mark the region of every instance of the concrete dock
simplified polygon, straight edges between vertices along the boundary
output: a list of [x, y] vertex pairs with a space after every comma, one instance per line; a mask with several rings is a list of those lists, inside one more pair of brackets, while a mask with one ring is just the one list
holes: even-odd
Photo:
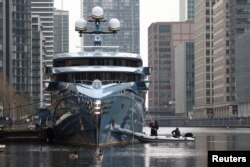
[[41, 141], [45, 140], [45, 130], [41, 129], [34, 130], [24, 129], [23, 130], [17, 129], [3, 129], [1, 130], [0, 131], [0, 142], [17, 142], [34, 141]]

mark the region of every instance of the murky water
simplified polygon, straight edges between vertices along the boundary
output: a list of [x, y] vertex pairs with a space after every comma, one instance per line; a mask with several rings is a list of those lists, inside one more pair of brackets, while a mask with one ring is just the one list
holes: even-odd
[[[203, 167], [207, 166], [207, 154], [208, 150], [250, 150], [250, 129], [246, 128], [239, 128], [235, 129], [227, 128], [180, 128], [182, 133], [191, 132], [196, 136], [196, 141], [187, 143], [162, 143], [140, 144], [122, 145], [102, 148], [103, 154], [103, 159], [101, 160], [94, 158], [95, 149], [90, 147], [80, 147], [56, 145], [48, 145], [44, 143], [5, 143], [7, 146], [3, 152], [0, 152], [0, 167], [61, 167], [68, 166], [72, 167], [77, 166], [91, 166], [96, 167], [100, 166], [111, 167], [157, 167], [161, 166], [176, 167]], [[170, 134], [174, 128], [160, 128], [158, 134]], [[69, 158], [69, 154], [77, 150], [79, 157], [75, 160]], [[144, 130], [149, 134], [149, 128]]]

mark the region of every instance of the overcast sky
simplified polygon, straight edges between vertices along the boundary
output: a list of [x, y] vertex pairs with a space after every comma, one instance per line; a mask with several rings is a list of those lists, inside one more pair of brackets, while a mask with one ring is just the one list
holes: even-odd
[[[143, 59], [144, 63], [144, 65], [147, 65], [147, 30], [151, 23], [155, 22], [166, 21], [178, 21], [179, 19], [179, 0], [140, 0], [140, 43], [141, 41], [140, 48], [140, 53]], [[80, 0], [63, 0], [63, 9], [69, 11], [69, 17], [70, 21], [69, 30], [70, 40], [69, 38], [70, 46], [70, 52], [73, 52], [81, 50], [75, 46], [80, 46], [79, 34], [74, 31], [74, 24], [76, 19], [80, 18]], [[60, 9], [62, 8], [62, 0], [54, 0], [54, 4], [55, 8]]]

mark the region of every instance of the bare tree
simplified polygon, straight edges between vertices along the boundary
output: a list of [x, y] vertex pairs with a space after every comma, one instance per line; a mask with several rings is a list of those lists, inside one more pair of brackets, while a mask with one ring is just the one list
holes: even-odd
[[4, 115], [5, 117], [9, 117], [15, 119], [20, 119], [20, 118], [31, 114], [33, 110], [32, 108], [32, 104], [28, 101], [31, 101], [27, 95], [23, 94], [17, 94], [15, 89], [10, 83], [7, 79], [6, 77], [1, 74], [0, 75], [0, 101], [2, 102]]

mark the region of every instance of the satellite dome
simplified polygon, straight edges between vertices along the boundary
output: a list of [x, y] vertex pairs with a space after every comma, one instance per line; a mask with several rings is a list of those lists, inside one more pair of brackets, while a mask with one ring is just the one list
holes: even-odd
[[104, 16], [103, 15], [104, 13], [102, 8], [98, 6], [97, 6], [93, 8], [92, 11], [92, 18], [95, 19], [103, 19]]
[[114, 18], [112, 18], [109, 22], [109, 30], [112, 31], [119, 31], [120, 29], [120, 21], [118, 19]]
[[86, 31], [87, 29], [87, 21], [85, 19], [81, 18], [82, 19], [78, 19], [75, 23], [75, 30], [78, 31]]

